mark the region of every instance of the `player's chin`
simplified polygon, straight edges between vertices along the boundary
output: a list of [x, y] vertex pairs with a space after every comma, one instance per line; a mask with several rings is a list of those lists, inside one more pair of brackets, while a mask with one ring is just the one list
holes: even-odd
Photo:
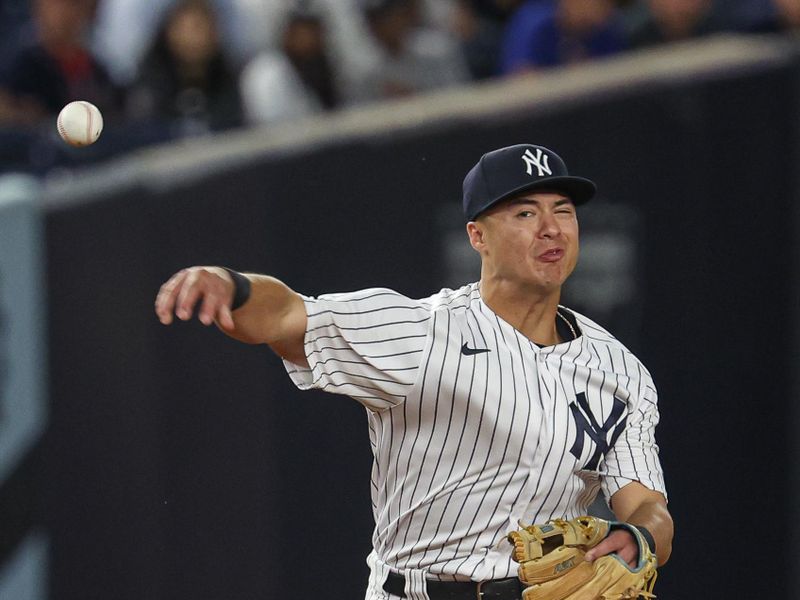
[[555, 285], [563, 285], [575, 269], [576, 265], [576, 261], [572, 260], [568, 260], [565, 256], [565, 258], [557, 262], [549, 264], [543, 271], [543, 275], [551, 279]]
[[565, 268], [565, 265], [554, 264], [550, 263], [544, 268], [537, 268], [531, 279], [541, 287], [548, 288], [559, 288], [565, 282], [572, 270]]
[[531, 289], [536, 290], [540, 293], [548, 293], [558, 291], [561, 287], [563, 283], [562, 278], [545, 277], [539, 276], [540, 277], [533, 278], [528, 281], [528, 284]]

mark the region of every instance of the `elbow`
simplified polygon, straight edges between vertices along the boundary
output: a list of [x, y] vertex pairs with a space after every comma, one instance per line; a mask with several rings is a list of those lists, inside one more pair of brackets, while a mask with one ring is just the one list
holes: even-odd
[[665, 565], [668, 561], [671, 555], [672, 551], [672, 545], [671, 540], [663, 550], [659, 548], [657, 555], [657, 559], [658, 567]]
[[666, 513], [663, 525], [664, 531], [660, 541], [661, 543], [657, 548], [656, 556], [659, 567], [667, 563], [672, 553], [673, 540], [674, 534], [674, 523], [669, 513]]

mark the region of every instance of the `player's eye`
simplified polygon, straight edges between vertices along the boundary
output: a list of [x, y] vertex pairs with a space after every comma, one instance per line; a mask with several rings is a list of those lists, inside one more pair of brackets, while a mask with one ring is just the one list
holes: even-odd
[[534, 216], [534, 215], [533, 211], [527, 210], [523, 210], [518, 213], [518, 216], [521, 217], [525, 218]]

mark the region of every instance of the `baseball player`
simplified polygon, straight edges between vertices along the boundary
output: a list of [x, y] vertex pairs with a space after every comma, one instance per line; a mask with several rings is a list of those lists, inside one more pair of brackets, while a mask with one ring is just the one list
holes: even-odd
[[519, 600], [522, 590], [505, 536], [520, 523], [542, 523], [554, 518], [572, 519], [584, 514], [601, 489], [618, 521], [635, 525], [642, 537], [618, 527], [585, 555], [588, 562], [612, 553], [635, 567], [638, 553], [637, 537], [646, 539], [662, 565], [670, 556], [673, 530], [654, 432], [659, 418], [655, 385], [642, 363], [607, 331], [588, 318], [559, 304], [561, 288], [579, 259], [576, 207], [593, 198], [595, 185], [586, 179], [569, 175], [565, 163], [553, 150], [523, 143], [484, 154], [464, 179], [463, 207], [469, 241], [482, 258], [481, 281], [417, 300], [383, 287], [308, 298], [275, 278], [216, 267], [192, 267], [176, 273], [159, 289], [155, 311], [163, 324], [197, 315], [203, 324], [216, 323], [226, 334], [244, 342], [268, 344], [283, 360], [290, 378], [301, 389], [319, 389], [350, 396], [366, 408], [373, 455], [371, 491], [375, 525], [366, 600], [492, 598], [498, 600]]

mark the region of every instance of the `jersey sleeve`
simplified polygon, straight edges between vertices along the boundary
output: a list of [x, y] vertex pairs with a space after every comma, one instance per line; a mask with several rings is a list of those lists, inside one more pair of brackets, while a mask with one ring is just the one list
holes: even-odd
[[304, 368], [284, 360], [284, 366], [295, 385], [301, 389], [316, 389], [351, 396], [371, 410], [382, 410], [403, 402], [416, 381], [423, 352], [427, 341], [431, 316], [430, 306], [423, 301], [411, 299], [389, 289], [371, 289], [343, 294], [328, 294], [317, 298], [304, 297], [308, 319], [303, 348], [310, 368]]
[[660, 492], [667, 496], [663, 473], [659, 458], [659, 448], [655, 440], [655, 429], [659, 419], [656, 390], [650, 377], [645, 372], [640, 388], [639, 398], [630, 411], [626, 427], [606, 456], [600, 471], [601, 477], [601, 486], [604, 494], [608, 500], [624, 486], [636, 480], [649, 489]]

